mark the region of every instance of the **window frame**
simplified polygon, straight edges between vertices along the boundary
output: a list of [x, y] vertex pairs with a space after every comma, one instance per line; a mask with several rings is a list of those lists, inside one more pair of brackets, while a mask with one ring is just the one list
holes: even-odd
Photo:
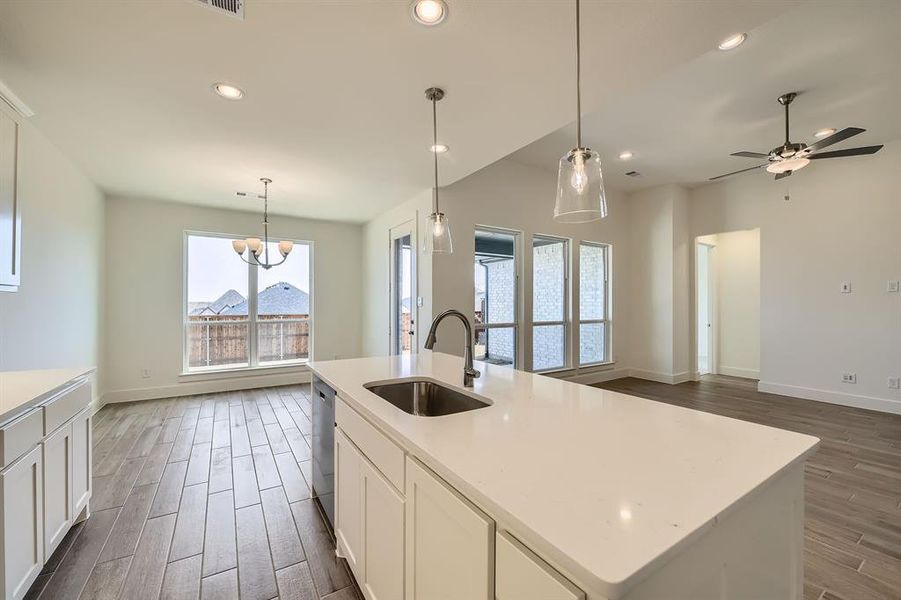
[[[571, 304], [572, 292], [570, 288], [572, 279], [571, 274], [573, 266], [572, 253], [573, 242], [571, 238], [556, 235], [535, 233], [531, 236], [530, 243], [531, 254], [530, 259], [531, 272], [529, 276], [531, 284], [531, 312], [529, 324], [530, 333], [529, 364], [532, 373], [550, 373], [569, 370], [573, 368], [572, 351], [571, 345], [574, 339], [573, 332], [571, 331], [573, 310]], [[563, 242], [563, 255], [564, 259], [563, 272], [563, 319], [551, 321], [536, 321], [534, 304], [535, 282], [534, 251], [536, 239], [545, 240], [550, 240], [554, 243]], [[562, 365], [543, 369], [535, 369], [534, 364], [534, 334], [536, 326], [563, 326], [563, 345], [564, 359]]]
[[[513, 239], [514, 254], [513, 259], [514, 281], [514, 293], [513, 322], [483, 323], [476, 323], [473, 317], [473, 329], [474, 341], [478, 336], [479, 331], [494, 329], [513, 329], [514, 343], [514, 358], [512, 368], [517, 369], [523, 362], [522, 351], [522, 333], [521, 323], [523, 319], [521, 314], [522, 302], [521, 296], [522, 292], [520, 270], [522, 266], [522, 250], [521, 246], [522, 232], [514, 229], [475, 224], [473, 231], [473, 241], [478, 231], [510, 235]], [[475, 263], [475, 250], [472, 257]], [[473, 289], [473, 299], [476, 294]]]
[[[192, 230], [183, 230], [182, 271], [182, 375], [196, 376], [211, 373], [228, 373], [297, 367], [304, 367], [312, 360], [314, 349], [314, 279], [314, 258], [315, 246], [314, 241], [281, 237], [279, 239], [293, 242], [295, 246], [304, 245], [308, 247], [309, 299], [309, 313], [308, 356], [304, 358], [260, 363], [258, 352], [258, 337], [259, 321], [257, 310], [259, 287], [258, 267], [248, 264], [235, 254], [235, 260], [241, 261], [247, 269], [247, 297], [248, 313], [246, 321], [235, 321], [248, 324], [247, 344], [248, 358], [247, 363], [237, 363], [233, 365], [215, 365], [199, 367], [189, 366], [190, 343], [188, 314], [189, 240], [192, 236], [216, 238], [231, 240], [253, 237], [248, 235]], [[299, 318], [280, 322], [300, 322]]]
[[[574, 322], [577, 328], [578, 345], [573, 350], [578, 353], [576, 363], [578, 368], [585, 368], [613, 364], [613, 351], [612, 344], [613, 339], [612, 298], [611, 272], [612, 264], [612, 244], [587, 240], [578, 240], [579, 277], [578, 304], [577, 310], [578, 318], [574, 318]], [[581, 289], [583, 278], [581, 266], [582, 249], [583, 245], [603, 249], [604, 275], [603, 283], [604, 289], [604, 314], [602, 319], [581, 319], [582, 296]], [[581, 328], [582, 324], [604, 324], [604, 355], [600, 361], [582, 362], [581, 351]]]

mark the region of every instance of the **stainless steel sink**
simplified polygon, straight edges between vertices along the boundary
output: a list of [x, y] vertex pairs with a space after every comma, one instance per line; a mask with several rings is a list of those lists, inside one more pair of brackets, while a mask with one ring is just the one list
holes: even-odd
[[407, 413], [418, 416], [443, 416], [483, 408], [491, 405], [473, 397], [435, 382], [426, 380], [408, 380], [397, 382], [377, 382], [365, 384], [365, 388]]

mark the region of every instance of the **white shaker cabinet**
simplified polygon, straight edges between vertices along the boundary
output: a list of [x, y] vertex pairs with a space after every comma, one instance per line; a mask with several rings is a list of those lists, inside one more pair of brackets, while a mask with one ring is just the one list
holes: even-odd
[[45, 554], [49, 557], [66, 534], [73, 523], [73, 431], [72, 423], [67, 423], [46, 438], [41, 444], [43, 455], [43, 490], [44, 542]]
[[364, 492], [364, 574], [361, 586], [368, 600], [401, 600], [404, 594], [404, 499], [373, 465], [364, 460], [363, 470]]
[[337, 491], [336, 496], [336, 535], [341, 553], [347, 560], [367, 600], [398, 600], [403, 597], [404, 573], [404, 499], [357, 448], [341, 429], [336, 429], [335, 446]]
[[336, 496], [335, 500], [336, 516], [335, 532], [341, 553], [348, 562], [359, 582], [364, 571], [363, 533], [363, 470], [364, 458], [342, 431], [336, 428], [335, 439]]
[[17, 123], [0, 111], [0, 291], [17, 291], [20, 281], [21, 251], [21, 208], [18, 203], [17, 190], [17, 159], [18, 127]]
[[408, 457], [406, 463], [406, 600], [491, 600], [494, 595], [495, 524], [489, 517], [417, 461]]
[[496, 539], [496, 600], [585, 600], [585, 594], [507, 532], [498, 532]]
[[2, 534], [0, 538], [3, 546], [4, 558], [0, 563], [0, 574], [4, 583], [4, 598], [16, 600], [23, 598], [43, 567], [45, 555], [43, 545], [43, 490], [42, 447], [38, 445], [0, 472], [0, 498], [2, 502]]
[[72, 514], [77, 521], [80, 514], [88, 505], [91, 495], [92, 461], [92, 426], [93, 422], [91, 408], [86, 408], [73, 419], [72, 428]]

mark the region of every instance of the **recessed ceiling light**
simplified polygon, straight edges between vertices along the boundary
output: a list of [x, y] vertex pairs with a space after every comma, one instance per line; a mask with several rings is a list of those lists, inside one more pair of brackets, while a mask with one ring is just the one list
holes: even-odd
[[732, 35], [721, 41], [718, 45], [718, 49], [725, 51], [731, 50], [738, 47], [747, 39], [747, 34], [743, 33], [738, 33]]
[[817, 138], [821, 138], [829, 136], [836, 132], [836, 128], [825, 128], [815, 132], [813, 135]]
[[446, 18], [447, 12], [447, 6], [444, 0], [415, 0], [411, 7], [411, 14], [414, 20], [422, 25], [431, 26], [439, 24]]
[[438, 144], [430, 146], [430, 151], [437, 153], [445, 153], [449, 150], [449, 146], [448, 146], [444, 144]]
[[623, 151], [618, 155], [620, 160], [628, 160], [632, 158], [633, 158], [633, 153], [630, 151]]
[[217, 83], [213, 85], [214, 91], [221, 97], [231, 100], [239, 100], [243, 98], [244, 94], [243, 90], [235, 86], [223, 83]]

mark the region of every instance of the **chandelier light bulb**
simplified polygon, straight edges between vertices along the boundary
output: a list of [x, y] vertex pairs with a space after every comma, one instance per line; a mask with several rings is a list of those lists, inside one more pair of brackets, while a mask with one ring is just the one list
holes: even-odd
[[569, 183], [578, 194], [583, 194], [588, 183], [588, 177], [585, 170], [584, 154], [580, 151], [575, 154], [573, 161], [573, 172]]
[[283, 257], [287, 257], [290, 252], [292, 251], [294, 244], [292, 241], [280, 241], [278, 247], [280, 252]]
[[243, 255], [247, 248], [247, 243], [243, 240], [233, 240], [232, 245], [235, 252], [240, 255]]

